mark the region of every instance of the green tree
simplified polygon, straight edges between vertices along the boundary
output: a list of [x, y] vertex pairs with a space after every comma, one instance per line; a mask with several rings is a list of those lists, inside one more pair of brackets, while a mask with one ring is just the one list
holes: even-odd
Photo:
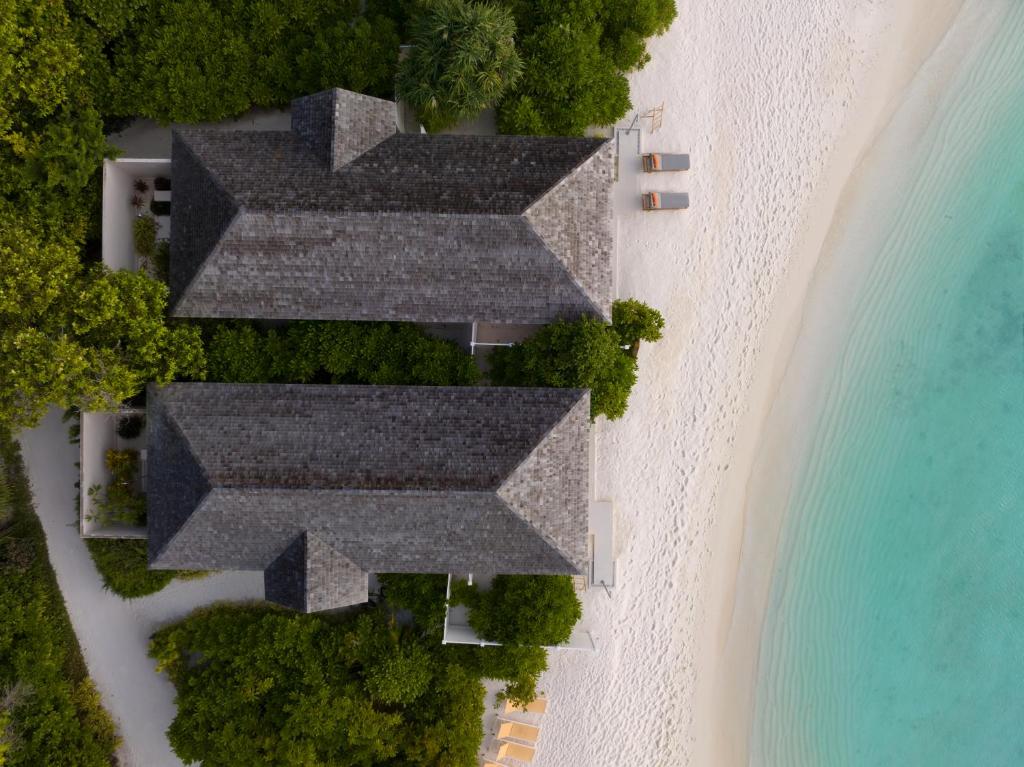
[[270, 381], [271, 362], [265, 337], [250, 322], [240, 321], [233, 323], [218, 323], [206, 344], [207, 378], [212, 381], [239, 383], [257, 383]]
[[621, 417], [626, 411], [630, 391], [636, 380], [636, 362], [622, 349], [618, 335], [611, 326], [595, 318], [585, 317], [574, 322], [558, 321], [547, 326], [521, 344], [496, 348], [491, 355], [491, 379], [495, 384], [510, 386], [547, 386], [591, 389], [591, 417], [603, 414], [612, 419]]
[[508, 10], [499, 6], [462, 0], [438, 0], [424, 6], [412, 23], [412, 51], [399, 65], [396, 87], [398, 97], [415, 108], [422, 123], [431, 132], [445, 129], [463, 119], [474, 117], [483, 110], [497, 103], [522, 74], [523, 66], [515, 47], [515, 21]]
[[509, 0], [519, 31], [519, 51], [525, 63], [524, 75], [499, 106], [499, 125], [503, 133], [551, 135], [579, 135], [591, 126], [610, 125], [625, 115], [630, 108], [629, 89], [625, 74], [641, 67], [647, 62], [646, 38], [663, 33], [675, 17], [675, 0], [638, 0], [626, 3], [615, 0], [575, 0], [563, 3]]
[[582, 615], [582, 608], [569, 576], [557, 575], [498, 575], [493, 579], [489, 589], [481, 591], [474, 586], [467, 596], [469, 624], [477, 635], [485, 639], [510, 645], [541, 646], [562, 644], [568, 640], [575, 625]]
[[167, 287], [135, 272], [111, 272], [99, 266], [84, 270], [78, 260], [74, 241], [44, 234], [40, 227], [4, 203], [0, 203], [0, 310], [0, 421], [15, 426], [33, 426], [51, 405], [106, 409], [139, 392], [148, 380], [165, 384], [177, 376], [202, 377], [204, 362], [198, 329], [190, 326], [164, 324]]
[[444, 628], [447, 576], [443, 575], [396, 573], [392, 574], [378, 574], [378, 579], [383, 588], [384, 598], [391, 608], [407, 610], [412, 613], [415, 623], [431, 641], [439, 641]]
[[221, 606], [198, 611], [184, 621], [155, 633], [150, 651], [178, 688], [177, 713], [168, 734], [174, 750], [184, 761], [200, 761], [208, 767], [328, 767], [351, 767], [379, 764], [411, 764], [440, 767], [473, 765], [482, 738], [483, 688], [473, 671], [445, 661], [443, 646], [423, 644], [414, 634], [398, 629], [379, 611], [331, 618], [291, 613], [274, 608]]
[[629, 347], [631, 356], [636, 358], [639, 348], [640, 341], [656, 342], [661, 338], [664, 325], [664, 319], [660, 312], [635, 299], [614, 301], [612, 312], [612, 324], [622, 344]]
[[88, 208], [79, 194], [99, 168], [107, 148], [99, 115], [87, 86], [76, 31], [61, 0], [8, 0], [0, 4], [0, 195], [18, 202], [21, 209], [33, 208], [32, 214], [59, 230], [82, 225], [78, 220]]

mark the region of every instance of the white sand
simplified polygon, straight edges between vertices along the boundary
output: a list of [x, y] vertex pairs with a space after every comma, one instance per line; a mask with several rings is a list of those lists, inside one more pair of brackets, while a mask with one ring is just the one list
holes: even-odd
[[[641, 377], [624, 420], [600, 425], [597, 495], [616, 500], [618, 586], [611, 597], [595, 589], [584, 599], [589, 623], [599, 633], [599, 653], [555, 652], [542, 686], [552, 700], [536, 762], [541, 767], [624, 765], [744, 765], [751, 678], [760, 624], [739, 637], [731, 632], [744, 520], [743, 491], [762, 426], [799, 323], [801, 305], [831, 223], [842, 216], [841, 195], [859, 160], [892, 111], [911, 76], [941, 38], [960, 5], [956, 0], [816, 0], [719, 0], [713, 3], [680, 2], [679, 19], [667, 34], [651, 43], [652, 62], [632, 79], [634, 105], [641, 111], [664, 102], [664, 124], [656, 134], [643, 136], [644, 150], [690, 151], [693, 170], [674, 179], [623, 172], [618, 203], [619, 295], [639, 297], [665, 312], [667, 337], [640, 353]], [[636, 200], [639, 190], [690, 191], [691, 211], [641, 214]], [[744, 644], [737, 667], [721, 668], [728, 642]], [[623, 169], [632, 162], [636, 139], [623, 137]]]

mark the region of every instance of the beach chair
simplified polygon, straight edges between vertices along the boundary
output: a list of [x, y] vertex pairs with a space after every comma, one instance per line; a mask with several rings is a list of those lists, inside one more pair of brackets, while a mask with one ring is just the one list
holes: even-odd
[[647, 173], [660, 172], [669, 172], [688, 171], [690, 168], [689, 154], [656, 153], [646, 153], [642, 155], [642, 165], [643, 171]]
[[539, 737], [540, 733], [540, 728], [534, 725], [507, 720], [498, 719], [499, 725], [496, 732], [496, 736], [500, 739], [511, 739], [523, 741], [528, 743], [535, 744]]
[[524, 706], [520, 706], [506, 700], [504, 705], [503, 714], [516, 713], [545, 714], [548, 702], [546, 698], [539, 697]]
[[533, 747], [515, 743], [506, 742], [502, 741], [498, 750], [497, 755], [498, 760], [509, 758], [513, 759], [526, 763], [530, 763], [534, 760], [535, 750]]
[[688, 209], [689, 205], [688, 193], [647, 192], [642, 194], [642, 206], [644, 211], [673, 210], [679, 210]]

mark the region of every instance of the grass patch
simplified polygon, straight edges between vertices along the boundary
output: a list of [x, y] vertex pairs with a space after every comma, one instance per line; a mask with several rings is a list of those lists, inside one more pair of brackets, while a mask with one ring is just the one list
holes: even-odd
[[148, 570], [147, 543], [143, 540], [109, 539], [93, 539], [85, 540], [94, 563], [104, 582], [106, 588], [119, 596], [129, 599], [142, 597], [158, 592], [168, 585], [176, 577], [184, 580], [197, 579], [210, 575], [205, 571], [184, 571]]
[[0, 535], [0, 691], [7, 691], [0, 699], [0, 753], [5, 767], [27, 767], [37, 765], [75, 765], [79, 767], [107, 767], [116, 763], [114, 753], [118, 743], [114, 723], [103, 707], [88, 674], [49, 559], [43, 528], [33, 509], [30, 490], [18, 447], [5, 431], [0, 431], [0, 472], [12, 523]]

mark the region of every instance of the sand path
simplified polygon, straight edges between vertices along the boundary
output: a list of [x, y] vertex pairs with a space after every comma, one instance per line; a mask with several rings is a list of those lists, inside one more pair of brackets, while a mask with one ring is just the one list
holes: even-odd
[[165, 733], [175, 715], [174, 688], [166, 677], [155, 673], [155, 663], [145, 655], [149, 636], [159, 627], [182, 618], [197, 607], [217, 601], [263, 598], [263, 573], [238, 572], [222, 573], [197, 581], [175, 581], [159, 593], [140, 599], [126, 601], [105, 590], [83, 540], [79, 537], [75, 509], [78, 449], [68, 442], [67, 429], [58, 410], [52, 410], [38, 428], [21, 433], [20, 442], [33, 491], [35, 507], [45, 529], [49, 554], [89, 671], [103, 697], [103, 702], [117, 723], [124, 743], [119, 753], [123, 767], [177, 767], [183, 764], [172, 752]]

